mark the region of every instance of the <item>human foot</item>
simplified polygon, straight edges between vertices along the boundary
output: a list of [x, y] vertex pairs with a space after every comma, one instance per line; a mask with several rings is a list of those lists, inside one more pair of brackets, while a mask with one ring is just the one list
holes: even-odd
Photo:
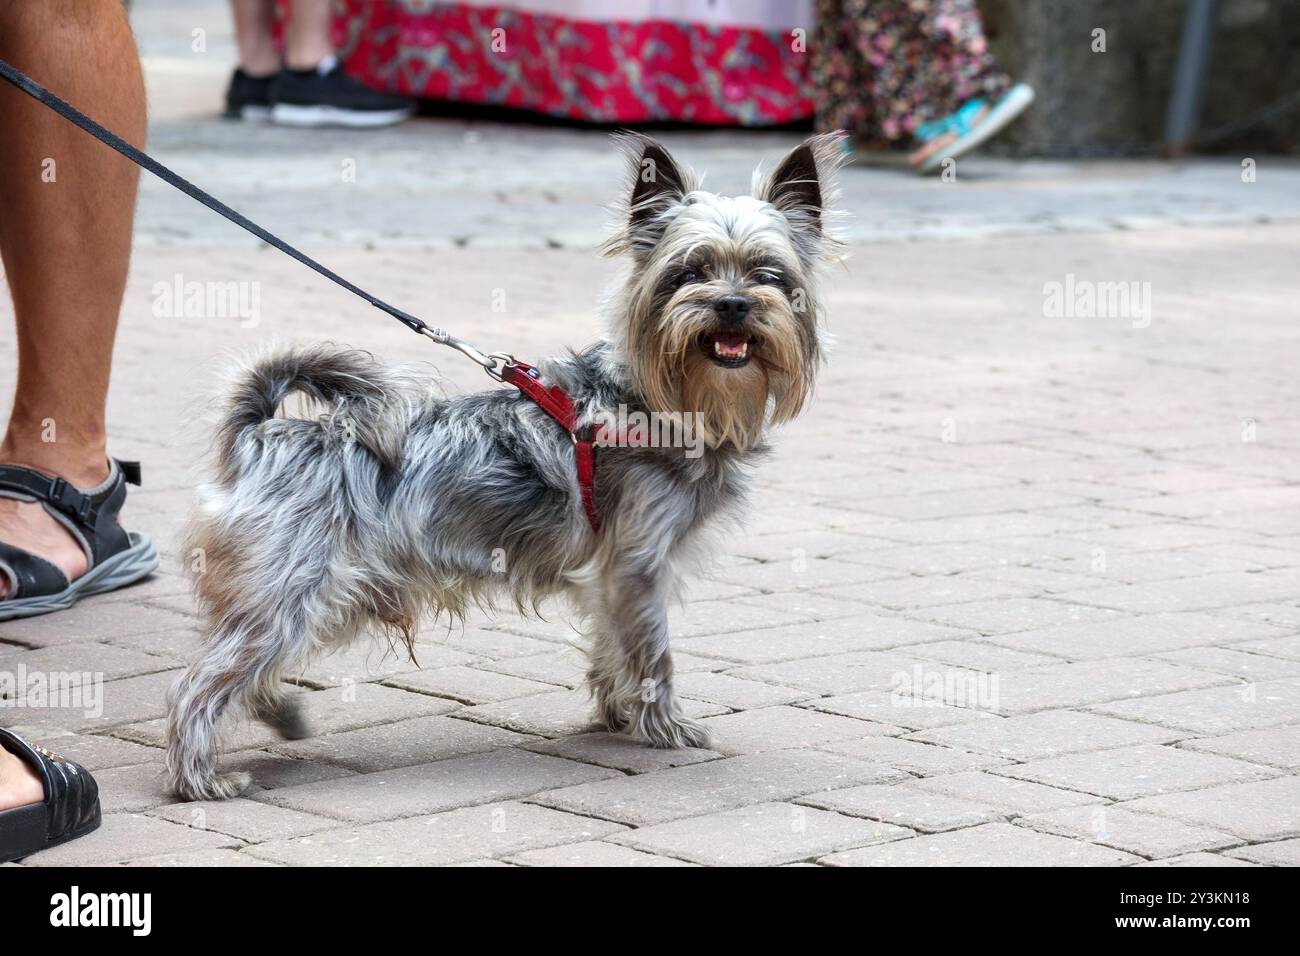
[[917, 130], [916, 136], [923, 144], [909, 159], [921, 174], [934, 172], [950, 159], [955, 159], [970, 152], [1006, 127], [1032, 104], [1035, 96], [1033, 88], [1021, 83], [1014, 86], [989, 107], [982, 99], [970, 100], [955, 113], [934, 122], [925, 124]]
[[[68, 530], [37, 502], [0, 496], [0, 542], [38, 556], [54, 565], [70, 582], [84, 574], [88, 567], [85, 551]], [[111, 473], [106, 458], [99, 458], [98, 466], [71, 461], [50, 463], [25, 460], [31, 456], [19, 457], [0, 448], [0, 464], [22, 465], [48, 474], [59, 475], [75, 487], [83, 489], [93, 488], [107, 479]], [[12, 583], [8, 575], [0, 569], [0, 600], [8, 597], [12, 589]]]
[[[955, 131], [947, 131], [929, 139], [924, 140], [923, 146], [907, 155], [907, 165], [918, 166], [944, 148], [956, 143], [961, 135]], [[970, 126], [977, 126], [988, 113], [988, 105], [981, 105], [962, 118]], [[953, 115], [958, 116], [959, 112]]]
[[127, 495], [126, 484], [140, 484], [139, 464], [114, 460], [106, 465], [109, 475], [95, 485], [77, 487], [73, 480], [47, 471], [20, 465], [0, 464], [0, 499], [4, 504], [0, 529], [0, 580], [4, 585], [0, 607], [0, 621], [49, 613], [70, 607], [81, 598], [126, 586], [152, 573], [159, 564], [158, 554], [148, 536], [123, 529], [117, 518]]
[[[39, 503], [0, 498], [0, 541], [44, 559], [59, 569], [69, 581], [79, 578], [87, 569], [87, 559], [84, 551], [63, 526], [46, 512]], [[0, 601], [9, 596], [13, 585], [7, 575], [0, 569]]]
[[0, 811], [41, 803], [45, 798], [43, 785], [39, 777], [31, 766], [0, 744]]
[[0, 863], [21, 859], [89, 833], [101, 825], [102, 815], [97, 782], [84, 767], [26, 741], [10, 731], [0, 728]]

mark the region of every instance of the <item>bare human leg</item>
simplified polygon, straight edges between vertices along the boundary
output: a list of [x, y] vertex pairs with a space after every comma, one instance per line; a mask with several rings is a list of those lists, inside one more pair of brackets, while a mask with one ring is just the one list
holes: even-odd
[[334, 53], [331, 37], [331, 0], [293, 0], [291, 12], [286, 31], [286, 64], [290, 70], [312, 70]]
[[[0, 184], [0, 255], [15, 309], [19, 366], [13, 408], [0, 448], [0, 462], [25, 465], [62, 477], [78, 488], [92, 487], [108, 477], [105, 407], [116, 327], [128, 266], [138, 173], [135, 166], [20, 92], [5, 85], [0, 90]], [[0, 3], [0, 56], [92, 115], [132, 143], [143, 144], [146, 129], [143, 83], [133, 37], [120, 0], [47, 0], [41, 3]], [[37, 504], [0, 499], [0, 540], [46, 558], [72, 579], [87, 570], [82, 548]], [[8, 592], [8, 581], [0, 575], [0, 599]]]
[[238, 50], [240, 68], [250, 76], [261, 78], [271, 76], [279, 71], [281, 64], [280, 55], [273, 40], [274, 0], [232, 0], [232, 10]]

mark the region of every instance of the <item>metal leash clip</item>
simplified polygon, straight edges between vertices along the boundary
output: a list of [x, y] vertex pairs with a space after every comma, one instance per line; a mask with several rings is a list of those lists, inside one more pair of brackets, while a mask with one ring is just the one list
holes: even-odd
[[439, 344], [453, 348], [483, 367], [486, 372], [495, 379], [500, 380], [500, 374], [495, 370], [499, 360], [508, 359], [513, 360], [513, 357], [500, 353], [486, 354], [468, 343], [463, 341], [440, 329], [427, 327], [420, 330], [420, 334], [428, 337]]

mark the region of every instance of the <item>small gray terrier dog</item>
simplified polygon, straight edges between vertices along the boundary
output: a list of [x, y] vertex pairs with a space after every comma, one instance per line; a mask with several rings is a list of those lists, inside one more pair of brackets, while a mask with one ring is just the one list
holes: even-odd
[[[543, 382], [559, 384], [573, 399], [582, 423], [611, 419], [618, 409], [668, 416], [688, 414], [702, 435], [692, 456], [671, 442], [643, 442], [602, 450], [596, 460], [596, 499], [603, 526], [596, 534], [583, 511], [571, 436], [513, 387], [446, 399], [410, 372], [383, 366], [365, 353], [329, 345], [283, 349], [255, 360], [239, 372], [216, 437], [216, 477], [203, 488], [187, 542], [206, 558], [195, 584], [206, 630], [204, 650], [171, 691], [166, 765], [170, 788], [186, 799], [231, 798], [251, 784], [249, 774], [217, 771], [216, 723], [232, 704], [292, 739], [308, 732], [283, 678], [320, 651], [341, 648], [366, 631], [384, 631], [413, 650], [417, 625], [428, 613], [451, 616], [507, 598], [521, 613], [552, 596], [565, 596], [581, 615], [589, 660], [587, 680], [599, 724], [660, 748], [703, 747], [709, 740], [703, 728], [683, 715], [674, 697], [666, 610], [686, 570], [708, 554], [703, 532], [738, 518], [749, 488], [748, 467], [763, 455], [765, 429], [798, 415], [809, 396], [825, 347], [819, 273], [839, 255], [827, 209], [842, 148], [839, 133], [813, 137], [794, 149], [766, 176], [756, 171], [751, 196], [723, 197], [701, 190], [700, 179], [648, 136], [622, 134], [630, 174], [618, 227], [604, 249], [628, 264], [606, 304], [607, 337], [583, 352], [539, 364]], [[327, 409], [315, 419], [282, 417], [281, 404], [293, 392]]]

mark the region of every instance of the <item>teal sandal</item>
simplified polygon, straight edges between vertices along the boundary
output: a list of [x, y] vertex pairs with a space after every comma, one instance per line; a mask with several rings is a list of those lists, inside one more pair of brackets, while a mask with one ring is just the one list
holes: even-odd
[[954, 113], [935, 121], [923, 124], [916, 130], [915, 137], [922, 145], [946, 134], [954, 134], [957, 138], [945, 147], [936, 151], [918, 167], [918, 173], [925, 174], [935, 172], [947, 159], [954, 159], [971, 151], [1008, 125], [1031, 105], [1034, 99], [1034, 90], [1026, 84], [1016, 84], [993, 105], [982, 118], [976, 119], [988, 103], [982, 98], [970, 100]]

